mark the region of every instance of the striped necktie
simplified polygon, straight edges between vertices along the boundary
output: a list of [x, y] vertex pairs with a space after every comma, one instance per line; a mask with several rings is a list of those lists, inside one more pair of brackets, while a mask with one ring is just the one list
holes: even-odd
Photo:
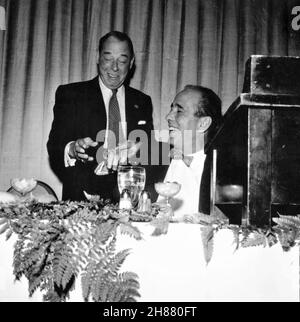
[[[111, 131], [108, 136], [108, 149], [112, 149], [119, 145], [118, 144], [123, 142], [124, 140], [123, 134], [121, 126], [121, 119], [119, 106], [117, 98], [117, 89], [113, 89], [111, 98], [109, 102], [109, 125], [108, 129]], [[113, 136], [114, 134], [115, 138], [114, 140]]]

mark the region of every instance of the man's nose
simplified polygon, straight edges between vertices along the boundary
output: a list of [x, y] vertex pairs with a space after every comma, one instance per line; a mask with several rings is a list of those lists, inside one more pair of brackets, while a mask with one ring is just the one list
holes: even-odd
[[175, 119], [174, 118], [174, 114], [171, 110], [166, 116], [166, 119], [167, 121]]
[[112, 63], [112, 68], [114, 71], [118, 71], [119, 67], [118, 69], [118, 64], [117, 60], [114, 60]]

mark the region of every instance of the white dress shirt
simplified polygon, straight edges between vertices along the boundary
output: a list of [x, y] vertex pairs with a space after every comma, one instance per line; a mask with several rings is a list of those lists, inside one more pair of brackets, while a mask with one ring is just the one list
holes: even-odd
[[[121, 121], [121, 125], [123, 132], [124, 138], [128, 137], [127, 136], [127, 124], [126, 120], [125, 99], [125, 89], [123, 85], [119, 88], [118, 89], [117, 94], [117, 98], [119, 106], [120, 112]], [[109, 121], [109, 104], [112, 94], [112, 90], [106, 87], [100, 77], [99, 78], [99, 84], [102, 94], [106, 112], [107, 123], [106, 124], [106, 132], [104, 144], [104, 148], [108, 147], [107, 146], [107, 140]], [[74, 141], [72, 141], [67, 144], [64, 151], [64, 159], [65, 165], [66, 167], [73, 166], [75, 165], [76, 161], [76, 159], [74, 159], [69, 156], [69, 152], [70, 146]]]
[[[182, 160], [173, 159], [168, 169], [164, 182], [177, 182], [181, 185], [181, 189], [179, 193], [170, 199], [170, 203], [173, 209], [175, 218], [179, 218], [187, 214], [191, 214], [198, 213], [199, 201], [199, 195], [201, 179], [202, 175], [206, 156], [203, 151], [200, 151], [190, 155], [193, 156], [193, 160], [189, 168]], [[160, 195], [157, 201], [161, 201], [163, 199]]]

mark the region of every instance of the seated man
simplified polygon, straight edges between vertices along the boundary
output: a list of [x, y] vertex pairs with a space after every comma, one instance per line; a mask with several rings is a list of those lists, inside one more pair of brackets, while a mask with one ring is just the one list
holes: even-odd
[[[187, 85], [183, 90], [177, 94], [171, 106], [171, 110], [167, 116], [171, 149], [171, 156], [172, 160], [169, 166], [157, 167], [152, 167], [151, 174], [147, 170], [147, 175], [153, 186], [155, 182], [161, 181], [178, 182], [181, 186], [181, 190], [170, 202], [173, 208], [175, 217], [200, 212], [207, 214], [210, 212], [210, 172], [209, 161], [204, 152], [204, 148], [205, 142], [213, 136], [221, 121], [221, 102], [218, 96], [211, 90], [207, 88], [199, 86]], [[149, 185], [149, 180], [146, 187], [152, 193], [152, 201], [157, 195]], [[166, 150], [166, 145], [162, 144], [163, 154]], [[160, 196], [157, 201], [161, 200]]]

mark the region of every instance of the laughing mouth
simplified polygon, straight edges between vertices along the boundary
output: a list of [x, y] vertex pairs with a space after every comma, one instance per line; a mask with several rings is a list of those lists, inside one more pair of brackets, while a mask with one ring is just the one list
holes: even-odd
[[118, 79], [119, 76], [118, 75], [114, 75], [108, 74], [109, 78], [113, 79], [115, 79], [113, 80]]
[[178, 128], [174, 126], [169, 124], [168, 127], [168, 128], [170, 132], [173, 131], [178, 131], [179, 129]]

